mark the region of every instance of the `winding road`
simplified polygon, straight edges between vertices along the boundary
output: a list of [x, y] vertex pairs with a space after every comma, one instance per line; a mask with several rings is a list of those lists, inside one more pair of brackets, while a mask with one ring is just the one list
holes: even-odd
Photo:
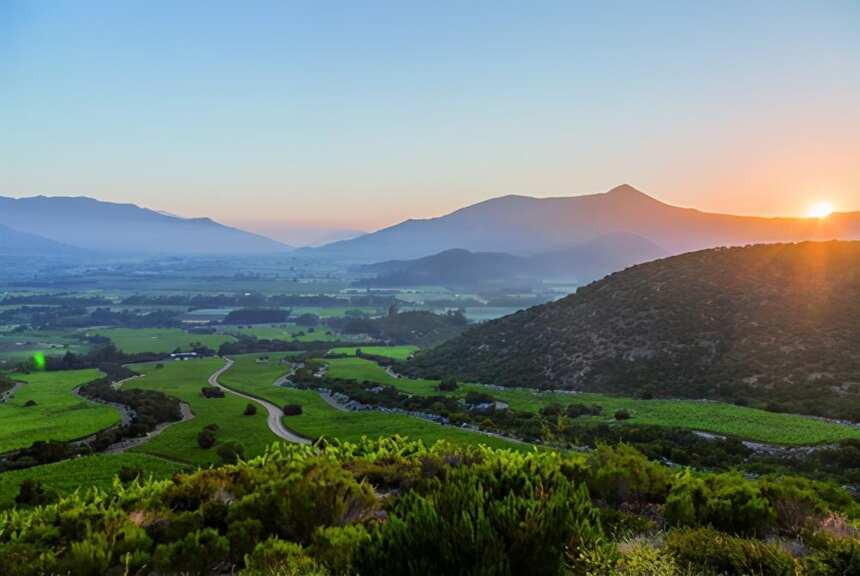
[[232, 367], [234, 361], [228, 358], [225, 361], [225, 365], [212, 374], [209, 378], [209, 384], [222, 390], [227, 393], [243, 398], [258, 404], [264, 407], [268, 414], [267, 421], [269, 429], [278, 437], [286, 441], [294, 443], [307, 445], [312, 444], [310, 440], [294, 433], [285, 427], [282, 422], [283, 412], [279, 407], [265, 400], [239, 392], [223, 385], [219, 381], [220, 376]]

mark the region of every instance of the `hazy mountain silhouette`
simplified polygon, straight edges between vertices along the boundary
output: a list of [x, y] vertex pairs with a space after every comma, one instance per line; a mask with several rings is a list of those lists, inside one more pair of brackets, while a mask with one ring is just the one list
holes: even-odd
[[627, 234], [647, 238], [671, 254], [717, 246], [812, 239], [860, 239], [860, 213], [836, 214], [824, 220], [797, 218], [764, 218], [709, 213], [665, 204], [626, 184], [605, 193], [574, 197], [536, 198], [521, 196], [506, 196], [485, 201], [437, 218], [408, 221], [352, 240], [333, 243], [319, 249], [318, 253], [349, 259], [366, 261], [417, 258], [454, 248], [528, 255], [563, 249], [609, 234]]
[[87, 254], [84, 250], [70, 246], [39, 236], [15, 230], [6, 226], [0, 225], [0, 255], [7, 256], [46, 256], [50, 257], [61, 256], [79, 256]]
[[527, 257], [495, 252], [472, 252], [462, 249], [452, 249], [434, 255], [412, 260], [393, 260], [359, 267], [360, 272], [376, 274], [376, 278], [365, 279], [358, 284], [366, 286], [404, 286], [437, 285], [453, 287], [473, 287], [488, 283], [528, 278], [553, 279], [563, 278], [583, 282], [592, 281], [612, 272], [666, 255], [665, 251], [648, 240], [632, 235], [616, 234], [601, 237], [568, 249]]
[[128, 204], [104, 202], [86, 197], [52, 197], [38, 196], [19, 199], [0, 197], [0, 223], [18, 231], [36, 235], [68, 245], [95, 251], [118, 253], [267, 253], [286, 250], [287, 246], [265, 237], [220, 224], [208, 218], [186, 219]]

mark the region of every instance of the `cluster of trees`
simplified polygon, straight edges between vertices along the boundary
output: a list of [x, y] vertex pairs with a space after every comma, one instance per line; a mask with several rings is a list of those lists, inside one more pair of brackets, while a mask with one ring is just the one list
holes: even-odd
[[646, 390], [655, 396], [705, 398], [749, 404], [772, 410], [860, 420], [860, 304], [860, 242], [835, 242], [755, 246], [697, 252], [638, 265], [582, 288], [566, 298], [474, 327], [459, 337], [418, 355], [401, 370], [414, 377], [437, 378], [452, 375], [460, 380], [541, 388], [565, 388], [637, 395]]
[[244, 308], [231, 311], [223, 320], [223, 324], [259, 324], [282, 323], [286, 322], [290, 315], [291, 311], [277, 308]]
[[[676, 576], [733, 574], [829, 576], [855, 574], [860, 570], [860, 542], [857, 537], [858, 506], [846, 493], [833, 486], [790, 477], [749, 480], [735, 474], [691, 475], [650, 462], [630, 447], [600, 447], [586, 456], [545, 451], [521, 453], [439, 443], [430, 448], [394, 438], [351, 445], [330, 444], [314, 447], [278, 445], [264, 459], [174, 476], [170, 482], [142, 482], [133, 471], [109, 493], [73, 494], [51, 505], [13, 511], [0, 516], [0, 557], [4, 558], [4, 575], [25, 576], [48, 573], [79, 574], [296, 574], [326, 576], [361, 574], [427, 574], [646, 575]], [[43, 502], [51, 496], [36, 482], [21, 486], [21, 501]]]
[[395, 308], [391, 313], [381, 318], [331, 318], [326, 321], [328, 325], [345, 334], [366, 334], [375, 339], [398, 344], [412, 344], [424, 347], [436, 345], [460, 334], [467, 326], [468, 322], [461, 310], [440, 314], [424, 311], [397, 312]]
[[[268, 295], [253, 292], [249, 293], [227, 294], [154, 295], [150, 294], [139, 294], [126, 297], [121, 303], [128, 306], [186, 306], [193, 309], [238, 307], [317, 307], [370, 306], [379, 307], [386, 307], [395, 302], [394, 296], [381, 296], [370, 294], [361, 294], [351, 295], [347, 298], [331, 296], [323, 294], [311, 295], [294, 295], [290, 294]], [[42, 304], [42, 299], [36, 301]]]

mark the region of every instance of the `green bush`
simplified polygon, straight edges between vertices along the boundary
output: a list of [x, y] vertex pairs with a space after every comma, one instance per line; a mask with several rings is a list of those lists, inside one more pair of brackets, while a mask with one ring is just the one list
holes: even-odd
[[666, 549], [675, 556], [679, 564], [692, 566], [707, 573], [724, 574], [737, 574], [763, 576], [792, 576], [796, 573], [794, 560], [778, 546], [755, 540], [751, 540], [729, 535], [709, 528], [675, 530], [668, 535], [666, 541]]
[[216, 568], [227, 561], [229, 550], [229, 543], [227, 539], [211, 528], [202, 530], [191, 533], [181, 540], [168, 544], [157, 546], [154, 557], [154, 563], [156, 568], [165, 573], [180, 573], [196, 575], [208, 575], [216, 572]]
[[245, 454], [245, 449], [244, 445], [236, 441], [232, 441], [221, 444], [218, 448], [216, 452], [218, 456], [223, 464], [235, 464], [241, 459], [243, 459]]
[[776, 526], [777, 516], [769, 501], [762, 493], [757, 483], [750, 481], [735, 473], [695, 476], [689, 470], [676, 477], [666, 501], [664, 512], [667, 520], [673, 525], [680, 526], [708, 525], [726, 532], [745, 535], [761, 535]]
[[631, 447], [623, 444], [613, 447], [602, 444], [589, 454], [588, 463], [588, 485], [592, 495], [613, 505], [619, 505], [625, 502], [635, 503], [662, 502], [667, 494], [670, 478], [666, 468], [648, 460], [640, 453]]
[[301, 546], [294, 543], [275, 539], [270, 539], [256, 546], [253, 552], [245, 559], [246, 569], [241, 572], [241, 576], [325, 576], [326, 572], [316, 561], [305, 553]]

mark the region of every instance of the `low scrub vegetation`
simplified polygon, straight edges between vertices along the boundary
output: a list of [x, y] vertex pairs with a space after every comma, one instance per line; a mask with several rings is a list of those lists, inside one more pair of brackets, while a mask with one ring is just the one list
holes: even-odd
[[711, 575], [724, 574], [823, 575], [856, 573], [860, 551], [856, 531], [857, 504], [837, 487], [795, 478], [749, 480], [734, 474], [691, 475], [653, 463], [629, 447], [601, 447], [589, 455], [536, 452], [522, 453], [439, 443], [430, 448], [396, 438], [359, 443], [272, 447], [264, 456], [242, 463], [240, 447], [226, 448], [223, 460], [237, 463], [153, 482], [131, 474], [108, 491], [90, 491], [53, 500], [34, 482], [21, 486], [21, 498], [35, 505], [0, 514], [0, 555], [7, 575], [132, 573], [137, 574], [432, 574]]

